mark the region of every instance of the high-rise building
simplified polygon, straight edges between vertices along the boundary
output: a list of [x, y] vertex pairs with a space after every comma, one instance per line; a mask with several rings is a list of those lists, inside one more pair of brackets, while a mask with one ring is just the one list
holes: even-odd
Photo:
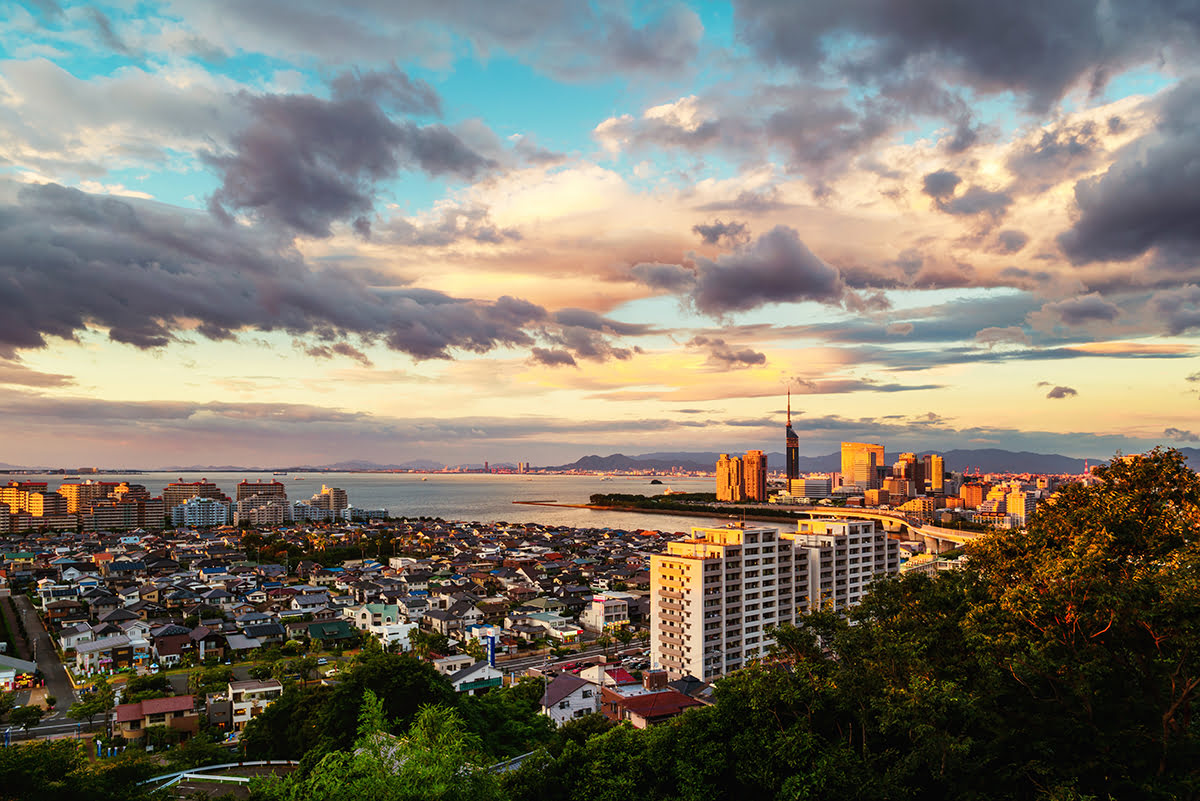
[[286, 485], [274, 480], [267, 482], [257, 480], [253, 482], [247, 481], [239, 482], [236, 487], [236, 500], [240, 501], [255, 495], [287, 500]]
[[691, 539], [667, 543], [667, 552], [651, 556], [651, 666], [664, 669], [674, 678], [690, 674], [707, 682], [762, 655], [774, 641], [764, 633], [776, 623], [782, 610], [784, 620], [791, 620], [793, 605], [791, 578], [791, 548], [784, 547], [781, 554], [776, 530], [735, 524], [725, 528], [693, 528]]
[[767, 478], [768, 462], [766, 454], [760, 450], [752, 450], [747, 452], [743, 458], [744, 496], [746, 500], [762, 502], [767, 501]]
[[727, 454], [721, 454], [716, 464], [716, 495], [718, 501], [724, 501], [737, 502], [745, 500], [744, 466], [741, 458], [731, 457]]
[[798, 437], [792, 426], [790, 410], [790, 388], [787, 397], [787, 417], [785, 434], [786, 446], [786, 472], [787, 486], [791, 488], [791, 481], [799, 478], [799, 448]]
[[944, 477], [945, 473], [944, 458], [937, 454], [927, 454], [923, 457], [924, 463], [924, 474], [928, 492], [941, 495], [944, 491]]
[[842, 611], [859, 603], [869, 584], [875, 577], [899, 573], [900, 563], [899, 542], [889, 538], [885, 531], [875, 531], [875, 522], [868, 520], [817, 519], [798, 521], [797, 532], [781, 532], [783, 542], [790, 541], [795, 553], [793, 560], [795, 600], [800, 612], [828, 608]]
[[348, 495], [344, 489], [322, 485], [322, 489], [310, 499], [309, 504], [316, 508], [333, 511], [338, 511], [348, 508]]
[[925, 481], [924, 462], [918, 459], [915, 453], [908, 452], [899, 454], [898, 460], [893, 466], [893, 477], [906, 479], [911, 482], [913, 489], [913, 495], [921, 495], [925, 493]]
[[976, 482], [964, 483], [960, 489], [960, 496], [964, 501], [966, 508], [976, 509], [982, 504], [990, 487], [988, 484]]
[[880, 487], [879, 469], [885, 465], [883, 446], [878, 444], [851, 442], [842, 442], [841, 447], [841, 469], [843, 486], [856, 486], [862, 489], [874, 489]]
[[194, 497], [207, 497], [228, 502], [232, 501], [215, 484], [209, 483], [206, 479], [196, 482], [184, 482], [181, 478], [180, 481], [168, 484], [163, 490], [162, 497], [167, 513], [178, 505]]
[[651, 664], [675, 676], [690, 674], [706, 681], [743, 666], [764, 653], [774, 642], [765, 632], [778, 623], [794, 621], [798, 613], [827, 606], [841, 610], [858, 603], [873, 577], [899, 571], [899, 544], [866, 520], [805, 520], [792, 533], [742, 523], [719, 528], [693, 528], [689, 539], [668, 543], [666, 553], [651, 556]]
[[103, 482], [89, 480], [79, 483], [62, 483], [57, 491], [67, 500], [69, 513], [78, 513], [84, 511], [95, 501], [105, 498], [118, 486], [116, 482]]

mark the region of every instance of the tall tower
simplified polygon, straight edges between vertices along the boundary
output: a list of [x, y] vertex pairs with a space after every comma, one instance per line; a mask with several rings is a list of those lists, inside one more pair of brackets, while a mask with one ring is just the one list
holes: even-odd
[[844, 442], [841, 445], [841, 462], [843, 485], [855, 485], [865, 490], [879, 487], [878, 468], [884, 464], [884, 451], [882, 445], [870, 443]]
[[788, 482], [787, 486], [790, 492], [792, 486], [791, 482], [799, 478], [799, 471], [798, 464], [799, 456], [798, 452], [799, 448], [798, 437], [792, 426], [790, 410], [790, 389], [789, 387], [787, 399], [786, 448], [786, 477]]

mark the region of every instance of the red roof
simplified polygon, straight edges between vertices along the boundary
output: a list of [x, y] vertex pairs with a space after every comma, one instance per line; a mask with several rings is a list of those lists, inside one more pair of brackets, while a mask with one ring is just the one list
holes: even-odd
[[616, 685], [636, 684], [640, 682], [623, 668], [620, 667], [606, 668], [607, 676], [613, 680]]
[[140, 702], [118, 705], [115, 709], [117, 721], [121, 723], [139, 720], [149, 715], [192, 710], [195, 704], [195, 695], [185, 695], [165, 698], [144, 700]]
[[622, 708], [649, 720], [653, 719], [673, 716], [688, 708], [704, 704], [675, 690], [663, 691], [622, 698], [619, 704]]

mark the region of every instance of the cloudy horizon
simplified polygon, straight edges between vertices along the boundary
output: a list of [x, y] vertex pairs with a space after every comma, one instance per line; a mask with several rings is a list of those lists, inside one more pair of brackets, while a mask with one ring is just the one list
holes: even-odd
[[292, 0], [78, 4], [28, 0], [7, 18], [0, 52], [0, 462], [17, 465], [324, 464], [347, 460], [565, 463], [589, 453], [779, 449], [787, 390], [804, 455], [827, 455], [844, 439], [880, 441], [889, 451], [996, 447], [1092, 458], [1200, 441], [1200, 48], [1200, 17], [1182, 0], [978, 3], [881, 2], [580, 4], [532, 0], [506, 4]]

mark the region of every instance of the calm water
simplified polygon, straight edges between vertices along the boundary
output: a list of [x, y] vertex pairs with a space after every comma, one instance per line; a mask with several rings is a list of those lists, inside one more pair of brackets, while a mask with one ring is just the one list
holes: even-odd
[[[289, 500], [303, 500], [320, 491], [322, 484], [346, 489], [351, 505], [367, 509], [387, 508], [393, 516], [431, 516], [448, 520], [517, 523], [532, 522], [550, 525], [686, 531], [692, 526], [727, 523], [727, 518], [704, 518], [519, 505], [512, 502], [537, 500], [585, 504], [593, 493], [659, 494], [668, 488], [688, 492], [713, 492], [714, 478], [662, 478], [663, 485], [651, 485], [649, 477], [615, 477], [603, 481], [601, 476], [442, 474], [297, 473], [276, 477], [269, 473], [143, 473], [130, 475], [113, 474], [82, 476], [80, 480], [127, 481], [144, 485], [154, 495], [159, 495], [166, 484], [180, 480], [197, 481], [205, 477], [233, 498], [240, 480], [278, 480], [286, 484]], [[0, 474], [0, 485], [12, 480], [46, 481], [53, 492], [63, 481], [63, 476], [11, 476]]]

